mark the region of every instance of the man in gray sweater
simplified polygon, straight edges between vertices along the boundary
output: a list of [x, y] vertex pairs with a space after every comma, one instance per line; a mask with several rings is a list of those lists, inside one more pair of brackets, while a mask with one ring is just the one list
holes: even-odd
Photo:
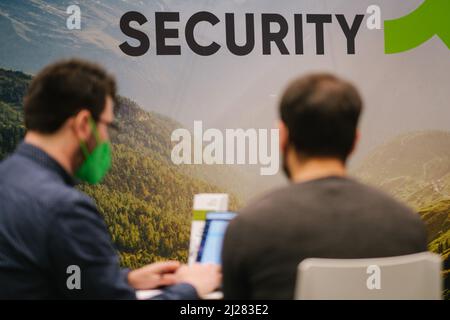
[[291, 183], [260, 198], [241, 211], [237, 218], [230, 223], [225, 237], [223, 251], [223, 288], [226, 299], [293, 299], [298, 265], [305, 258], [367, 258], [406, 255], [427, 250], [425, 226], [416, 213], [383, 193], [347, 177], [346, 160], [353, 151], [359, 136], [357, 126], [362, 107], [362, 99], [353, 85], [330, 74], [313, 74], [293, 82], [283, 96], [280, 107], [280, 145], [283, 155], [283, 168]]

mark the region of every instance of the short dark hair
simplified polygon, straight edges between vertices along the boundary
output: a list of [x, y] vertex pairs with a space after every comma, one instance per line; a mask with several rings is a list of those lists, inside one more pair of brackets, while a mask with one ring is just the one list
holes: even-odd
[[356, 88], [350, 83], [330, 74], [323, 73], [308, 75], [292, 82], [283, 95], [280, 105], [280, 115], [289, 132], [289, 142], [293, 144], [299, 155], [306, 157], [331, 157], [338, 158], [344, 162], [353, 149], [358, 122], [363, 106], [362, 100]]
[[116, 100], [116, 84], [114, 78], [110, 75], [101, 67], [93, 63], [82, 60], [74, 59], [57, 62], [46, 67], [32, 80], [27, 93], [24, 99], [24, 111], [25, 125], [28, 130], [32, 130], [44, 133], [53, 133], [59, 129], [67, 119], [75, 115], [82, 110], [86, 109], [90, 111], [94, 120], [98, 121], [101, 114], [104, 110], [107, 96], [111, 96], [114, 101]]

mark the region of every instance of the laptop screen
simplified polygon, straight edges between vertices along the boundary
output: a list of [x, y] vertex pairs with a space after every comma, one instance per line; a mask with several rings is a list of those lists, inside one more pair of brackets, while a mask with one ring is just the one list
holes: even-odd
[[212, 212], [207, 214], [206, 218], [206, 222], [198, 255], [197, 262], [206, 263], [221, 264], [221, 259], [222, 247], [225, 234], [227, 227], [229, 223], [237, 214], [230, 212]]

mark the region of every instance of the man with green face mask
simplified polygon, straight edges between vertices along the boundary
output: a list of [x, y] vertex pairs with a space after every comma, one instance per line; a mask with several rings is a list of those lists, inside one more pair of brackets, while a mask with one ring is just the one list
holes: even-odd
[[111, 166], [111, 152], [108, 129], [113, 126], [116, 89], [115, 80], [98, 66], [81, 60], [69, 60], [50, 65], [37, 75], [30, 85], [24, 102], [26, 134], [25, 138], [14, 153], [0, 164], [0, 299], [136, 299], [135, 290], [165, 287], [158, 299], [195, 299], [217, 288], [220, 281], [220, 271], [217, 266], [207, 265], [183, 266], [174, 261], [156, 263], [133, 271], [120, 269], [118, 262], [118, 257], [102, 217], [89, 197], [74, 188], [75, 178], [90, 184], [99, 184]]
[[84, 156], [85, 160], [75, 173], [76, 177], [91, 184], [96, 184], [100, 182], [111, 166], [111, 147], [108, 141], [101, 141], [94, 121], [90, 116], [89, 120], [89, 124], [94, 135], [96, 143], [96, 146], [93, 151], [89, 154], [88, 148], [84, 140], [80, 142], [80, 146]]

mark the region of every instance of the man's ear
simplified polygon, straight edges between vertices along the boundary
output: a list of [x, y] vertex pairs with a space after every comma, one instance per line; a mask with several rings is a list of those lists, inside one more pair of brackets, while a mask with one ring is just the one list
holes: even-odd
[[284, 122], [280, 120], [278, 121], [279, 135], [279, 146], [282, 153], [283, 153], [287, 146], [289, 139], [289, 134], [288, 129], [284, 123]]
[[89, 120], [91, 116], [91, 113], [87, 110], [81, 110], [73, 119], [73, 129], [75, 134], [80, 141], [87, 141], [91, 135], [91, 127], [89, 123]]

